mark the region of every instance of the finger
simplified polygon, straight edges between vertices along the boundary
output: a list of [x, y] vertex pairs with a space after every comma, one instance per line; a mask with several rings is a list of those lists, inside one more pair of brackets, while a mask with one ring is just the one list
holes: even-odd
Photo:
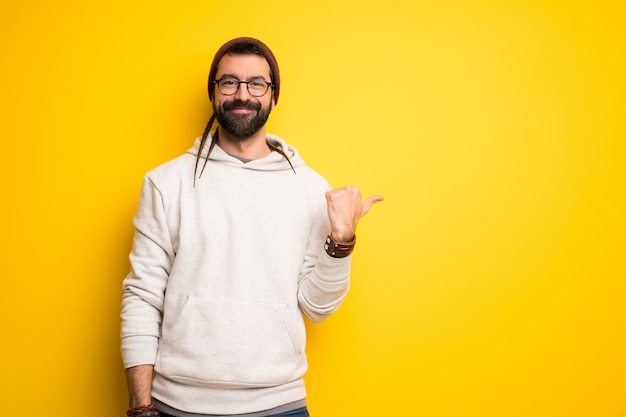
[[363, 202], [363, 208], [362, 212], [361, 217], [365, 215], [369, 210], [373, 204], [377, 202], [384, 201], [384, 197], [380, 196], [375, 195], [377, 196], [372, 196], [367, 199]]

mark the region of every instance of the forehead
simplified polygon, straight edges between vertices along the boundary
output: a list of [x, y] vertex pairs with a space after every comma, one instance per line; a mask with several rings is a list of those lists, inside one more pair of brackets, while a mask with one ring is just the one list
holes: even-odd
[[261, 77], [267, 80], [270, 80], [270, 68], [268, 63], [264, 57], [256, 54], [245, 55], [239, 54], [227, 54], [222, 57], [219, 63], [217, 70], [216, 77], [218, 79], [222, 77], [222, 75], [226, 74], [234, 76], [241, 80], [249, 79], [257, 77]]

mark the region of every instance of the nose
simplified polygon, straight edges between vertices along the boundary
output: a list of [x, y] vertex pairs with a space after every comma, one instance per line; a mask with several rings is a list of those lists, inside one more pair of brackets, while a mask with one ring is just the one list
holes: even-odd
[[239, 87], [235, 94], [235, 98], [240, 100], [243, 101], [247, 101], [251, 96], [248, 90], [248, 86], [247, 82], [239, 82]]

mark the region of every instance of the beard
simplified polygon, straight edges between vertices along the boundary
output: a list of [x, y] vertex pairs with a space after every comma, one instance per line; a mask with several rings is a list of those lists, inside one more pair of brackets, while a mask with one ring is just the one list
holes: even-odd
[[[214, 112], [216, 119], [222, 128], [228, 133], [234, 137], [242, 139], [250, 137], [265, 125], [271, 111], [270, 106], [263, 108], [260, 102], [246, 102], [239, 100], [225, 101], [220, 107], [214, 103]], [[229, 110], [241, 108], [256, 110], [256, 114], [237, 114], [229, 112]]]

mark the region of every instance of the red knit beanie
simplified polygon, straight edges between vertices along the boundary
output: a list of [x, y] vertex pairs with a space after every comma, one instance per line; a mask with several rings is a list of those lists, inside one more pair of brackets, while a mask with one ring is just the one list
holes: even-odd
[[213, 60], [209, 74], [208, 85], [208, 94], [211, 101], [213, 100], [214, 84], [218, 65], [224, 55], [229, 53], [236, 54], [257, 54], [263, 56], [270, 66], [270, 74], [273, 85], [273, 94], [275, 103], [277, 103], [280, 90], [280, 77], [278, 65], [273, 53], [264, 43], [256, 39], [248, 37], [241, 37], [232, 40], [224, 44], [217, 52]]

